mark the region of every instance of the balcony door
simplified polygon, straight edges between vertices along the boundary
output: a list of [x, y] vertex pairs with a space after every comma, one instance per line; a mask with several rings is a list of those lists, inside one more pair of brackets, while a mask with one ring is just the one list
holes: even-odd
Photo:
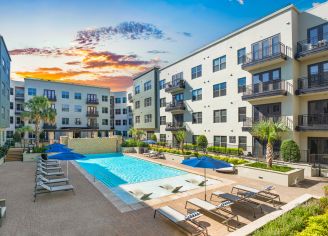
[[264, 59], [273, 55], [280, 53], [280, 33], [269, 38], [267, 38], [265, 39], [252, 44], [252, 58], [254, 61], [262, 59]]
[[253, 93], [259, 93], [272, 91], [276, 90], [281, 89], [280, 83], [279, 83], [281, 80], [281, 69], [279, 68], [276, 69], [259, 73], [253, 75], [252, 79], [253, 81]]
[[172, 120], [173, 120], [173, 124], [175, 124], [175, 126], [182, 126], [183, 122], [184, 122], [184, 118], [183, 114], [175, 114], [177, 115], [173, 115]]
[[253, 120], [254, 122], [258, 122], [267, 118], [271, 118], [275, 120], [275, 121], [279, 119], [281, 115], [281, 103], [272, 103], [274, 104], [255, 105], [253, 107]]
[[326, 137], [309, 137], [308, 139], [308, 143], [309, 157], [309, 161], [313, 163], [314, 162], [318, 164], [319, 163], [321, 164], [321, 168], [323, 167], [327, 168], [328, 166], [328, 138]]
[[184, 98], [184, 94], [182, 93], [178, 93], [180, 94], [176, 94], [172, 96], [172, 103], [174, 104], [178, 104], [182, 102], [183, 102]]
[[308, 103], [308, 125], [328, 125], [328, 99], [324, 99], [326, 100], [322, 100], [310, 101]]
[[309, 88], [313, 87], [328, 86], [328, 61], [324, 61], [326, 62], [322, 62], [314, 64], [308, 66], [308, 86]]
[[312, 28], [308, 29], [308, 43], [312, 44], [313, 45], [317, 45], [319, 41], [325, 40], [328, 41], [328, 23], [325, 23]]
[[87, 110], [88, 113], [92, 113], [92, 114], [96, 113], [97, 109], [95, 106], [89, 106], [88, 105]]

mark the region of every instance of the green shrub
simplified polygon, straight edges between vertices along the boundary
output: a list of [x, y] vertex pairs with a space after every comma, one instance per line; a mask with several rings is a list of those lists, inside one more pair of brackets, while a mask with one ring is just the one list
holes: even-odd
[[209, 152], [219, 153], [223, 154], [236, 155], [242, 155], [243, 153], [243, 149], [241, 148], [232, 148], [228, 147], [214, 146], [210, 146], [212, 147], [208, 147], [207, 150]]
[[9, 147], [5, 145], [5, 146], [0, 147], [0, 158], [4, 157], [7, 153], [9, 148], [7, 148]]
[[158, 147], [159, 146], [161, 146], [165, 147], [166, 146], [166, 142], [157, 142]]
[[288, 139], [289, 140], [284, 140], [281, 145], [280, 150], [281, 156], [284, 161], [298, 162], [300, 159], [301, 158], [299, 146], [297, 144], [294, 140]]
[[293, 168], [286, 166], [274, 165], [273, 164], [271, 168], [266, 165], [268, 164], [260, 162], [255, 162], [253, 163], [247, 164], [246, 166], [254, 167], [256, 168], [265, 169], [281, 172], [287, 172], [291, 170], [293, 170]]
[[150, 139], [156, 142], [157, 142], [157, 136], [154, 134], [152, 134]]
[[198, 150], [197, 145], [191, 144], [185, 144], [184, 147], [184, 149], [189, 150]]
[[127, 140], [124, 142], [123, 142], [121, 146], [124, 147], [148, 147], [149, 145], [147, 143], [133, 139], [129, 139]]
[[21, 142], [22, 138], [21, 133], [17, 131], [16, 130], [13, 136], [13, 137], [14, 142], [18, 142], [17, 143]]
[[208, 145], [208, 141], [205, 135], [199, 135], [197, 138], [197, 146], [202, 150], [206, 150], [206, 149]]
[[326, 213], [322, 215], [314, 216], [309, 217], [308, 223], [305, 229], [301, 232], [296, 235], [299, 236], [324, 236], [328, 235], [328, 212], [326, 212]]
[[32, 148], [32, 152], [35, 153], [44, 153], [46, 150], [47, 149], [43, 146], [39, 147], [36, 146]]

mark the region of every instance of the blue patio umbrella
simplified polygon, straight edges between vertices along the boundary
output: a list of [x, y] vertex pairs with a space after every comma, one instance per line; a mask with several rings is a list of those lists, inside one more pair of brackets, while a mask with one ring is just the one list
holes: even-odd
[[58, 143], [52, 143], [54, 144], [50, 144], [45, 147], [47, 148], [61, 147], [66, 147], [66, 145]]
[[49, 148], [44, 152], [47, 153], [63, 153], [72, 151], [73, 149], [68, 148], [65, 146], [53, 146]]
[[205, 189], [205, 201], [206, 199], [206, 180], [207, 182], [206, 175], [206, 169], [217, 169], [231, 167], [231, 164], [227, 163], [227, 162], [211, 158], [211, 157], [206, 156], [202, 156], [200, 157], [194, 157], [182, 161], [182, 164], [193, 167], [198, 168], [204, 168], [204, 173], [205, 185], [204, 183]]
[[68, 176], [68, 161], [71, 160], [75, 160], [85, 158], [85, 156], [81, 154], [72, 152], [64, 152], [60, 153], [57, 154], [53, 155], [52, 155], [47, 158], [51, 159], [62, 160], [66, 160], [67, 162], [67, 178]]
[[152, 140], [145, 140], [142, 142], [149, 144], [156, 144], [156, 141]]

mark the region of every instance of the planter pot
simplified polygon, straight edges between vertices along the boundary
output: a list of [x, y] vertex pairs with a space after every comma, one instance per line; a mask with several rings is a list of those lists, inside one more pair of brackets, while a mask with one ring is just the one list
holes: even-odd
[[36, 161], [37, 157], [41, 155], [41, 153], [30, 153], [24, 152], [23, 155], [23, 162], [34, 161]]
[[257, 168], [252, 167], [244, 165], [241, 165], [237, 167], [238, 171], [238, 175], [242, 176], [242, 177], [265, 181], [284, 186], [292, 186], [297, 184], [304, 179], [304, 169], [294, 169], [290, 171], [286, 172], [280, 172], [276, 171]]

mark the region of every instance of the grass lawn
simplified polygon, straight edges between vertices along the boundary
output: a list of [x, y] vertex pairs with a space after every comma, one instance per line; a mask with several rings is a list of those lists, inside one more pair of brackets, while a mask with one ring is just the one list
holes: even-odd
[[248, 166], [256, 168], [271, 170], [281, 172], [287, 172], [291, 170], [293, 170], [293, 168], [287, 166], [273, 165], [272, 164], [272, 168], [267, 167], [267, 164], [266, 163], [258, 162], [253, 162], [255, 163], [246, 164], [246, 166]]

